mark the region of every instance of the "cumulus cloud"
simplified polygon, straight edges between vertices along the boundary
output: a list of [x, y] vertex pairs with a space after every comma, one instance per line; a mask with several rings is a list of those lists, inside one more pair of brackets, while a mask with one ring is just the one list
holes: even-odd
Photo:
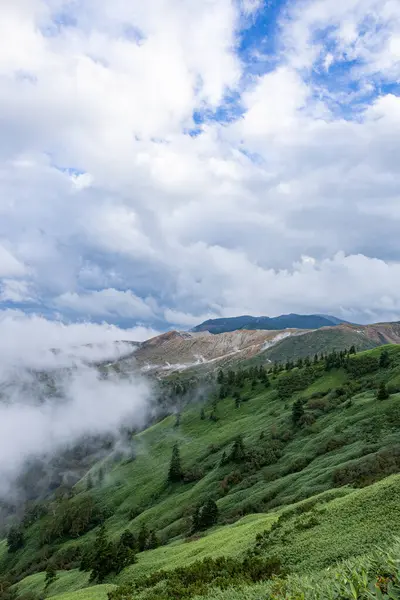
[[[247, 0], [112, 2], [66, 3], [60, 0], [5, 0], [0, 25], [0, 299], [3, 304], [71, 318], [106, 319], [114, 323], [141, 322], [154, 327], [173, 325], [188, 327], [207, 316], [245, 313], [277, 314], [288, 311], [331, 312], [363, 321], [399, 317], [395, 280], [390, 287], [387, 273], [394, 274], [400, 261], [398, 160], [400, 133], [399, 61], [400, 6], [392, 0], [310, 0], [288, 3], [277, 16], [275, 28], [264, 33], [260, 24], [276, 17], [269, 3]], [[349, 272], [358, 289], [349, 284]]]

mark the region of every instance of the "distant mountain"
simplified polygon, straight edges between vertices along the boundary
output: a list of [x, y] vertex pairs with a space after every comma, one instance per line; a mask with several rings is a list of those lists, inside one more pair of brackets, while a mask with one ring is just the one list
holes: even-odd
[[212, 319], [208, 320], [193, 328], [192, 331], [197, 332], [208, 331], [213, 334], [217, 334], [227, 332], [243, 329], [250, 330], [279, 330], [291, 328], [294, 329], [317, 329], [328, 326], [334, 326], [344, 322], [333, 316], [316, 314], [308, 315], [289, 314], [270, 318], [266, 316], [256, 317], [245, 315], [236, 317]]

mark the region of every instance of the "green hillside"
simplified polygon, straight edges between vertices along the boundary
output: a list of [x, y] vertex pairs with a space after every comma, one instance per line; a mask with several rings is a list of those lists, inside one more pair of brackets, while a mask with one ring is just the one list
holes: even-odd
[[[400, 400], [400, 346], [387, 346], [356, 354], [336, 353], [299, 362], [276, 367], [270, 372], [257, 368], [220, 373], [215, 390], [202, 405], [193, 401], [178, 415], [171, 415], [133, 437], [125, 456], [97, 463], [73, 491], [59, 492], [55, 499], [30, 508], [16, 528], [14, 551], [10, 552], [3, 541], [0, 553], [0, 571], [4, 578], [0, 598], [47, 597], [69, 600], [106, 598], [109, 591], [116, 600], [200, 597], [244, 600], [248, 598], [324, 598], [325, 590], [318, 596], [303, 593], [307, 586], [317, 589], [318, 572], [349, 558], [354, 563], [337, 567], [342, 575], [351, 568], [355, 574], [364, 569], [369, 585], [388, 559], [383, 553], [374, 558], [376, 548], [390, 549], [395, 557], [400, 558], [394, 537], [400, 534]], [[110, 572], [102, 581], [89, 582], [91, 569], [79, 570], [101, 541], [100, 523], [104, 521], [107, 540], [117, 542], [127, 528], [135, 535], [136, 562], [127, 554], [118, 554], [125, 567]], [[180, 455], [177, 482], [167, 480], [175, 443]], [[45, 572], [50, 566], [56, 571], [45, 588]], [[137, 544], [144, 535], [144, 550], [138, 552]], [[215, 501], [219, 513], [206, 512]], [[261, 581], [276, 572], [277, 580]], [[332, 573], [322, 575], [328, 586]], [[342, 595], [331, 598], [363, 597]]]

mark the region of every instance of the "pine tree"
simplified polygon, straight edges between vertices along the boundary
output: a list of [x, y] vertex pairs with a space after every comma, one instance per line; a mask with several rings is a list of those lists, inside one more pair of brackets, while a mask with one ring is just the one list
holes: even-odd
[[138, 537], [138, 546], [139, 552], [141, 552], [145, 550], [148, 536], [148, 531], [145, 525], [143, 524], [139, 532]]
[[135, 549], [137, 545], [137, 541], [135, 535], [128, 529], [127, 529], [121, 534], [120, 539], [120, 543], [130, 549]]
[[111, 544], [111, 548], [113, 555], [113, 562], [112, 571], [118, 574], [127, 566], [134, 563], [136, 559], [136, 557], [133, 549], [130, 548], [125, 545], [119, 540], [116, 544]]
[[195, 507], [192, 517], [192, 529], [191, 527], [192, 534], [200, 529], [200, 515], [201, 505], [199, 505]]
[[318, 363], [319, 360], [318, 355], [319, 354], [315, 354], [314, 356], [314, 360], [313, 361], [314, 365]]
[[100, 467], [98, 471], [98, 483], [101, 485], [103, 483], [104, 479], [104, 468], [102, 467]]
[[101, 583], [107, 575], [115, 569], [115, 554], [113, 546], [107, 539], [105, 525], [102, 524], [96, 536], [93, 548], [93, 551], [91, 559], [91, 569], [90, 582], [97, 582]]
[[200, 412], [200, 418], [201, 420], [205, 420], [206, 418], [206, 416], [204, 408], [202, 408]]
[[377, 399], [380, 400], [384, 400], [388, 399], [390, 395], [384, 382], [382, 382], [379, 386], [378, 390], [377, 391]]
[[218, 509], [217, 505], [213, 499], [209, 498], [200, 509], [198, 518], [199, 522], [199, 529], [205, 529], [210, 527], [216, 523], [218, 519]]
[[157, 548], [160, 544], [158, 537], [155, 532], [151, 530], [148, 537], [146, 544], [146, 549], [153, 549]]
[[220, 462], [220, 466], [221, 466], [225, 465], [228, 461], [226, 454], [226, 453], [227, 452], [223, 451]]
[[174, 427], [178, 427], [180, 426], [181, 414], [179, 413], [177, 413], [175, 422]]
[[86, 484], [86, 490], [88, 491], [92, 489], [93, 487], [93, 483], [92, 476], [89, 474], [88, 473]]
[[390, 357], [388, 352], [387, 349], [383, 349], [380, 355], [379, 364], [380, 368], [386, 368], [390, 366]]
[[178, 482], [182, 480], [183, 474], [181, 466], [179, 446], [176, 442], [173, 447], [168, 476], [168, 481], [172, 483]]
[[24, 536], [21, 528], [17, 527], [11, 527], [7, 536], [7, 540], [8, 550], [9, 553], [13, 553], [21, 549], [24, 545]]
[[301, 420], [304, 415], [304, 408], [301, 400], [299, 399], [293, 403], [292, 410], [292, 421], [294, 426], [298, 426]]
[[235, 462], [239, 462], [243, 461], [246, 455], [245, 453], [245, 449], [244, 445], [243, 438], [240, 434], [236, 439], [233, 445], [231, 452], [229, 456], [229, 460]]
[[49, 562], [46, 569], [45, 582], [45, 589], [46, 589], [56, 580], [57, 574], [57, 573], [54, 567], [53, 563]]
[[217, 377], [217, 383], [219, 384], [223, 384], [224, 382], [224, 374], [222, 370], [220, 369], [219, 369]]
[[352, 345], [349, 350], [349, 354], [356, 354], [356, 349], [354, 345]]

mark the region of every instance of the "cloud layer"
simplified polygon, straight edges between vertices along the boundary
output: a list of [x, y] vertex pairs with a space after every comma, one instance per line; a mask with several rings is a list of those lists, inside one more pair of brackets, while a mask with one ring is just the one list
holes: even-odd
[[139, 322], [159, 328], [170, 325], [189, 326], [206, 317], [247, 313], [272, 315], [287, 312], [330, 312], [359, 321], [400, 318], [399, 170], [400, 135], [400, 4], [394, 0], [308, 0], [288, 3], [235, 0], [125, 2], [100, 0], [77, 3], [64, 0], [4, 0], [0, 28], [0, 299], [4, 306], [28, 313], [39, 312], [51, 318], [105, 320], [127, 327]]
[[[133, 370], [123, 378], [111, 375], [105, 379], [92, 365], [94, 361], [117, 359], [132, 351], [132, 346], [117, 340], [136, 340], [150, 336], [153, 332], [139, 328], [122, 331], [114, 326], [90, 324], [77, 324], [67, 325], [35, 316], [30, 317], [10, 312], [0, 314], [0, 452], [2, 459], [0, 465], [0, 494], [10, 494], [14, 490], [13, 485], [28, 459], [39, 457], [50, 458], [58, 451], [73, 445], [82, 439], [105, 434], [117, 434], [120, 425], [142, 427], [153, 413], [153, 392], [149, 383]], [[44, 370], [51, 377], [57, 390], [56, 398], [49, 393], [48, 380], [37, 376], [37, 372]]]

